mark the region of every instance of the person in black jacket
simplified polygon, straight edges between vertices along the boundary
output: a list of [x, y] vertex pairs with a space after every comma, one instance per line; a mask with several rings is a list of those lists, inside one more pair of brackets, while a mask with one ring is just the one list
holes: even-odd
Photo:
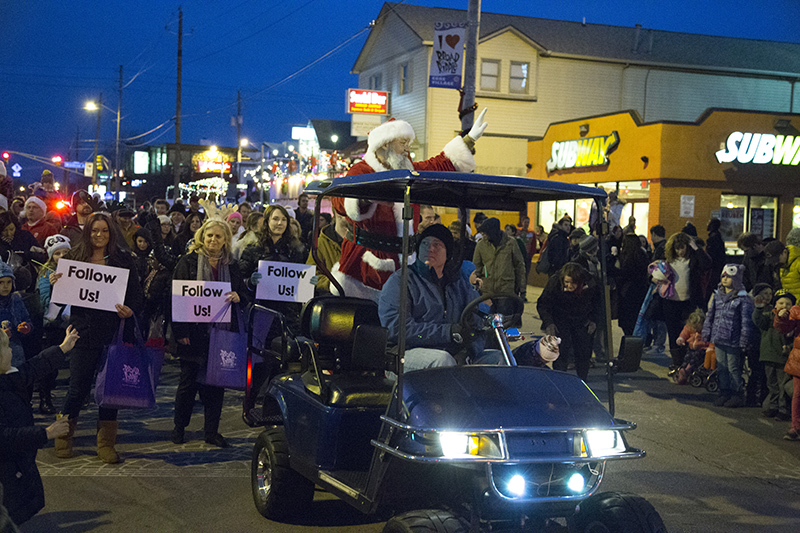
[[[304, 264], [306, 259], [301, 241], [292, 236], [289, 226], [289, 216], [286, 210], [280, 205], [271, 205], [265, 212], [265, 221], [263, 229], [256, 244], [248, 246], [241, 254], [240, 265], [242, 273], [250, 288], [254, 290], [261, 279], [261, 274], [257, 271], [259, 261], [273, 261], [300, 264]], [[299, 333], [299, 317], [301, 305], [295, 302], [267, 301], [266, 306], [283, 314], [291, 330], [295, 333]]]
[[570, 243], [569, 242], [569, 235], [572, 230], [572, 220], [567, 215], [552, 225], [552, 229], [547, 238], [545, 251], [549, 265], [546, 273], [551, 276], [556, 273], [558, 273], [567, 262], [569, 258]]
[[566, 371], [572, 355], [577, 375], [586, 382], [590, 365], [593, 337], [600, 319], [600, 298], [599, 287], [588, 271], [576, 263], [566, 263], [560, 272], [550, 277], [548, 282], [537, 302], [537, 310], [542, 321], [542, 328], [546, 335], [553, 335], [561, 338], [560, 351], [561, 355], [553, 364], [554, 369]]
[[[719, 279], [724, 265], [728, 263], [724, 241], [720, 231], [721, 223], [720, 219], [712, 218], [707, 225], [708, 237], [706, 241], [706, 251], [711, 259], [711, 269], [709, 275], [709, 279], [715, 281]], [[711, 282], [707, 295], [709, 298], [716, 288], [715, 284]]]
[[37, 449], [44, 447], [50, 439], [66, 435], [70, 429], [67, 418], [62, 418], [46, 428], [36, 427], [29, 399], [28, 389], [33, 386], [34, 381], [58, 369], [66, 353], [72, 349], [78, 337], [77, 329], [70, 327], [62, 343], [58, 346], [51, 347], [23, 363], [17, 368], [11, 366], [11, 353], [8, 337], [4, 330], [0, 330], [0, 483], [5, 489], [1, 500], [13, 522], [20, 524], [28, 520], [44, 507], [44, 490], [36, 463]]
[[37, 270], [34, 264], [42, 264], [47, 261], [48, 256], [45, 250], [30, 232], [22, 229], [17, 217], [10, 212], [2, 212], [0, 216], [0, 260], [10, 265], [15, 269], [23, 267], [30, 272], [32, 279], [36, 278]]
[[[185, 443], [185, 429], [189, 424], [198, 389], [204, 408], [204, 429], [206, 442], [221, 447], [227, 447], [228, 443], [218, 431], [225, 388], [198, 384], [197, 377], [205, 374], [209, 353], [210, 323], [172, 322], [172, 329], [178, 344], [177, 354], [180, 360], [181, 373], [175, 401], [174, 427], [171, 437], [174, 444]], [[231, 231], [227, 223], [218, 219], [208, 219], [198, 231], [188, 253], [181, 257], [173, 273], [173, 280], [187, 280], [231, 282], [231, 291], [226, 296], [226, 301], [239, 304], [246, 291], [238, 265], [231, 257]], [[231, 313], [231, 329], [238, 330], [237, 313]]]
[[[127, 251], [120, 248], [118, 233], [111, 218], [106, 213], [98, 212], [88, 218], [79, 240], [64, 258], [92, 264], [109, 266], [129, 270], [124, 302], [116, 305], [116, 312], [80, 307], [73, 302], [70, 322], [80, 336], [70, 360], [70, 376], [69, 387], [62, 410], [62, 414], [69, 417], [69, 432], [67, 436], [55, 439], [55, 456], [61, 458], [72, 458], [72, 438], [80, 411], [94, 381], [96, 369], [106, 346], [110, 344], [119, 328], [120, 320], [131, 317], [143, 309], [143, 294], [133, 256]], [[120, 458], [115, 449], [118, 425], [117, 420], [117, 410], [100, 407], [97, 436], [97, 455], [103, 462], [111, 464], [120, 462]], [[127, 321], [124, 333], [125, 342], [134, 342], [134, 321]], [[51, 284], [56, 285], [62, 274], [56, 273], [51, 276]]]

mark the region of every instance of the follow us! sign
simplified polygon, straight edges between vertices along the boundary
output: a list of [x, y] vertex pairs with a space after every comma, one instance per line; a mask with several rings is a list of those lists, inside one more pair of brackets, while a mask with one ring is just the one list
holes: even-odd
[[173, 322], [222, 323], [230, 323], [231, 306], [226, 300], [226, 296], [231, 290], [231, 282], [192, 281], [184, 280], [172, 280], [172, 318]]
[[258, 271], [262, 276], [256, 290], [256, 298], [261, 299], [304, 303], [312, 299], [315, 291], [310, 279], [315, 275], [316, 266], [312, 265], [265, 261], [259, 261]]
[[129, 272], [127, 269], [94, 264], [71, 260], [61, 259], [55, 272], [63, 275], [53, 286], [51, 301], [60, 304], [70, 304], [75, 307], [81, 307], [116, 312], [116, 304], [124, 304]]

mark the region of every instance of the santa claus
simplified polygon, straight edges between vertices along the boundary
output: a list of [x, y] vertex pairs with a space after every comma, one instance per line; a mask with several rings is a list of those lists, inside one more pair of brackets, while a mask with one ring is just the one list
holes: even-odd
[[[340, 262], [334, 266], [332, 273], [342, 286], [346, 296], [370, 299], [377, 302], [383, 285], [389, 277], [399, 266], [399, 239], [402, 235], [402, 205], [347, 198], [331, 198], [333, 208], [348, 219], [348, 234], [343, 242]], [[411, 125], [405, 121], [392, 119], [373, 129], [368, 136], [368, 148], [363, 160], [356, 163], [348, 172], [348, 176], [397, 169], [472, 172], [476, 166], [473, 154], [474, 144], [483, 134], [487, 126], [484, 108], [467, 136], [457, 136], [445, 145], [443, 151], [436, 156], [425, 161], [413, 162], [410, 157], [410, 145], [416, 136]], [[418, 208], [415, 208], [414, 227], [418, 221]]]

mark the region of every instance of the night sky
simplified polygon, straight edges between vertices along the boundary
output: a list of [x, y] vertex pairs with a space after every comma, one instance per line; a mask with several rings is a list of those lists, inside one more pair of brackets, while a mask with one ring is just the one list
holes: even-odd
[[[155, 145], [176, 140], [174, 130], [178, 8], [182, 5], [184, 22], [183, 61], [182, 143], [210, 142], [221, 146], [236, 146], [236, 128], [231, 125], [231, 116], [236, 115], [237, 89], [242, 93], [243, 136], [253, 142], [289, 140], [292, 125], [305, 126], [310, 118], [349, 119], [344, 110], [345, 89], [357, 86], [357, 77], [349, 73], [368, 35], [367, 26], [380, 13], [382, 0], [294, 0], [278, 2], [261, 0], [55, 1], [0, 0], [0, 148], [48, 158], [57, 153], [75, 159], [76, 136], [79, 161], [92, 158], [97, 115], [83, 110], [84, 103], [102, 93], [105, 108], [101, 117], [100, 151], [113, 159], [120, 64], [123, 68], [121, 139], [126, 139], [152, 131], [133, 142]], [[794, 0], [674, 0], [670, 2], [647, 0], [590, 1], [482, 0], [482, 11], [558, 19], [627, 26], [642, 24], [645, 28], [746, 38], [799, 42], [800, 1]], [[467, 0], [407, 0], [409, 4], [467, 9]], [[15, 155], [11, 161], [23, 165], [23, 179], [37, 178], [44, 166]]]

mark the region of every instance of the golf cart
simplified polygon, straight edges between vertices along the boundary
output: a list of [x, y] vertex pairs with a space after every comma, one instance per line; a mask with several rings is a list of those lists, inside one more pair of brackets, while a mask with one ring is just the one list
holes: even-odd
[[[256, 305], [250, 315], [251, 326], [248, 383], [243, 419], [250, 424], [266, 426], [254, 446], [251, 475], [253, 497], [259, 513], [272, 520], [289, 520], [310, 510], [316, 484], [363, 512], [389, 519], [383, 531], [497, 531], [501, 530], [666, 531], [657, 511], [641, 497], [619, 492], [597, 493], [607, 461], [644, 457], [644, 452], [629, 446], [624, 435], [636, 425], [615, 418], [579, 377], [550, 369], [515, 366], [508, 340], [519, 332], [505, 332], [502, 315], [479, 312], [487, 295], [471, 303], [461, 316], [462, 325], [494, 339], [504, 358], [504, 364], [445, 367], [402, 373], [406, 340], [402, 327], [396, 348], [389, 349], [375, 302], [345, 296], [315, 297], [302, 308], [299, 337], [289, 335], [278, 313]], [[403, 203], [403, 237], [398, 250], [410, 250], [411, 203], [480, 209], [522, 210], [532, 201], [589, 198], [601, 203], [606, 194], [599, 189], [525, 178], [400, 170], [313, 182], [304, 190], [317, 198], [317, 210], [326, 195]], [[408, 265], [403, 260], [399, 323], [405, 323]], [[614, 362], [608, 368], [609, 384], [613, 384]], [[609, 389], [610, 407], [613, 413], [613, 386]], [[394, 372], [395, 380], [386, 379], [386, 370]]]

